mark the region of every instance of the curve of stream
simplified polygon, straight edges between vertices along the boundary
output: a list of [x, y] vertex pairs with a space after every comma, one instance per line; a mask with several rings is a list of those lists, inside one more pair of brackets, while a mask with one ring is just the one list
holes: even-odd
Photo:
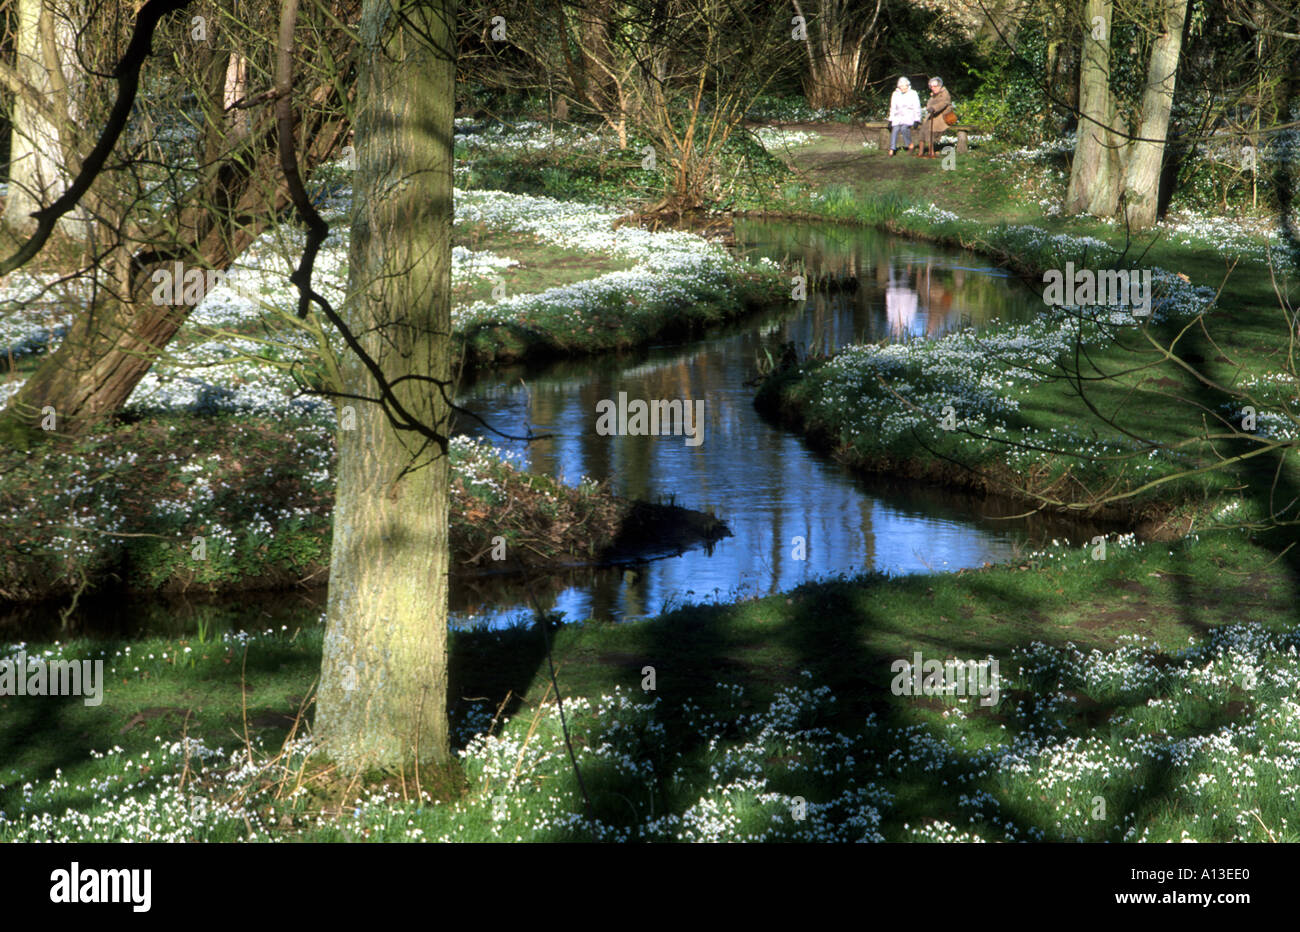
[[[736, 249], [784, 263], [800, 263], [818, 287], [804, 301], [762, 312], [689, 344], [653, 347], [634, 355], [498, 370], [465, 389], [459, 402], [505, 433], [553, 435], [530, 444], [498, 440], [468, 420], [462, 427], [509, 451], [522, 466], [576, 483], [583, 476], [608, 481], [617, 495], [715, 513], [734, 534], [713, 545], [628, 566], [580, 569], [529, 581], [509, 575], [452, 576], [450, 609], [453, 626], [503, 627], [531, 617], [533, 601], [568, 620], [638, 618], [688, 603], [727, 601], [785, 590], [816, 579], [867, 571], [900, 574], [950, 571], [1013, 559], [1023, 550], [1055, 538], [1080, 544], [1099, 529], [1063, 518], [1001, 520], [1024, 509], [1009, 502], [854, 474], [806, 446], [799, 436], [762, 418], [752, 404], [758, 360], [793, 341], [801, 356], [857, 342], [934, 338], [961, 327], [1029, 318], [1042, 307], [1040, 295], [973, 254], [920, 244], [865, 229], [753, 220], [736, 222]], [[195, 631], [292, 626], [314, 621], [324, 608], [326, 589], [190, 599], [87, 599], [68, 626], [101, 634], [177, 636]], [[688, 402], [703, 414], [697, 437], [620, 435], [598, 431], [598, 404], [617, 404], [621, 393], [631, 400]], [[9, 634], [58, 636], [60, 613], [56, 606], [16, 608], [3, 622]]]
[[[973, 254], [927, 246], [864, 229], [765, 221], [737, 221], [736, 248], [749, 254], [802, 263], [810, 280], [832, 285], [811, 292], [805, 302], [765, 313], [688, 345], [654, 347], [631, 359], [600, 359], [494, 371], [490, 381], [469, 388], [459, 402], [504, 432], [553, 435], [530, 444], [498, 440], [483, 430], [473, 431], [511, 452], [524, 467], [575, 483], [583, 476], [608, 481], [616, 494], [715, 513], [735, 535], [710, 547], [628, 568], [612, 568], [531, 584], [540, 605], [569, 619], [642, 617], [688, 602], [723, 601], [781, 591], [815, 579], [864, 571], [898, 574], [947, 571], [1013, 559], [1020, 550], [1054, 538], [1081, 542], [1094, 527], [1061, 519], [1001, 520], [1024, 509], [992, 499], [857, 477], [754, 411], [752, 379], [759, 359], [790, 341], [804, 354], [851, 343], [934, 338], [964, 326], [1031, 318], [1042, 306], [1041, 295]], [[598, 431], [598, 406], [626, 407], [634, 400], [703, 403], [702, 437], [607, 435]], [[495, 626], [529, 615], [528, 587], [492, 577], [452, 585], [455, 623]]]

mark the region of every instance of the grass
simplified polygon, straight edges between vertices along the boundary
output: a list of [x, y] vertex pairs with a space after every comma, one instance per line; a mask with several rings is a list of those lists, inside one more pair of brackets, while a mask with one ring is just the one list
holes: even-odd
[[[484, 366], [527, 358], [583, 356], [631, 349], [651, 342], [684, 338], [780, 299], [784, 289], [775, 265], [738, 260], [702, 237], [684, 232], [653, 232], [630, 224], [616, 211], [575, 202], [497, 191], [464, 191], [460, 225], [513, 230], [567, 251], [562, 256], [544, 258], [549, 288], [518, 293], [498, 289], [489, 298], [458, 306], [453, 315], [454, 330], [469, 365]], [[616, 268], [594, 277], [576, 275], [572, 267], [581, 254], [594, 255], [597, 265], [610, 255], [636, 260], [631, 268]]]
[[[362, 787], [340, 784], [308, 759], [300, 739], [319, 660], [322, 627], [316, 621], [248, 634], [26, 646], [71, 657], [103, 657], [110, 671], [105, 702], [91, 708], [74, 699], [3, 698], [0, 839], [344, 840], [859, 840], [1135, 840], [1296, 840], [1292, 751], [1300, 732], [1294, 569], [1239, 534], [1168, 547], [1113, 546], [1104, 562], [1076, 550], [1026, 555], [1026, 564], [944, 576], [830, 581], [739, 604], [685, 608], [643, 623], [563, 625], [554, 635], [555, 660], [597, 825], [589, 826], [563, 747], [537, 629], [452, 633], [451, 650], [458, 760], [450, 770], [427, 769], [419, 790], [410, 772]], [[927, 657], [994, 658], [1002, 665], [1002, 699], [990, 710], [973, 698], [895, 696], [890, 664], [919, 650]], [[31, 740], [57, 730], [66, 741]]]
[[[480, 223], [456, 226], [455, 244], [476, 251], [486, 250], [498, 255], [515, 259], [518, 264], [500, 270], [499, 276], [507, 294], [531, 294], [587, 280], [598, 274], [634, 268], [636, 262], [589, 251], [563, 248], [541, 242], [534, 235], [492, 228]], [[496, 283], [493, 277], [483, 276], [463, 281], [453, 286], [453, 305], [469, 305], [475, 301], [492, 299]]]
[[630, 140], [628, 150], [602, 148], [598, 152], [563, 147], [535, 150], [489, 145], [470, 149], [458, 144], [457, 157], [460, 162], [460, 182], [471, 188], [500, 190], [596, 203], [620, 205], [629, 208], [664, 195], [663, 184], [659, 172], [641, 169], [643, 140]]
[[580, 357], [629, 351], [652, 343], [685, 340], [774, 303], [784, 297], [785, 286], [770, 271], [740, 270], [714, 281], [698, 281], [683, 285], [682, 292], [647, 298], [642, 288], [612, 286], [593, 290], [578, 301], [567, 295], [550, 302], [544, 292], [526, 312], [498, 314], [486, 307], [478, 320], [457, 329], [458, 349], [469, 366], [483, 368], [525, 361]]
[[[554, 634], [555, 659], [596, 824], [590, 824], [566, 757], [537, 629], [452, 632], [453, 723], [460, 755], [447, 769], [387, 775], [362, 787], [333, 780], [299, 741], [319, 664], [322, 630], [318, 618], [246, 634], [202, 630], [161, 639], [26, 645], [28, 652], [106, 659], [110, 685], [104, 705], [89, 708], [75, 699], [0, 698], [0, 838], [8, 840], [622, 840], [1297, 840], [1294, 750], [1299, 739], [1296, 586], [1300, 567], [1284, 536], [1220, 532], [1159, 545], [1112, 539], [1101, 561], [1092, 549], [1027, 553], [1010, 565], [950, 575], [832, 580], [737, 604], [687, 607], [641, 623], [563, 625]], [[983, 250], [1029, 273], [1062, 256], [997, 224], [1033, 216], [974, 154], [946, 178], [932, 162], [887, 161], [889, 176], [865, 196], [869, 175], [828, 188], [778, 189], [766, 209], [866, 223]], [[926, 658], [996, 659], [1005, 677], [1001, 703], [985, 710], [973, 698], [894, 695], [891, 663], [920, 651]], [[1233, 286], [1213, 319], [1231, 324], [1222, 339], [1258, 373], [1276, 369], [1271, 326], [1250, 310], [1273, 304], [1258, 276]], [[1025, 386], [1018, 414], [1036, 429], [1078, 429], [1085, 419], [1057, 382]], [[1214, 251], [1158, 242], [1145, 260], [1212, 284], [1224, 260]], [[1143, 427], [1171, 434], [1188, 427], [1164, 410], [1131, 411]], [[1039, 226], [1116, 241], [1113, 227], [1045, 220]], [[959, 216], [909, 211], [919, 191]], [[1096, 350], [1102, 364], [1122, 364], [1132, 351], [1118, 345]], [[1195, 347], [1209, 367], [1229, 366]]]

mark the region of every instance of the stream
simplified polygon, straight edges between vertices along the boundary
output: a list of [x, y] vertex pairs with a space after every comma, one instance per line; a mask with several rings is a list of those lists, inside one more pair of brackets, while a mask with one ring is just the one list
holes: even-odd
[[[797, 435], [759, 416], [752, 403], [758, 361], [791, 341], [800, 353], [829, 352], [847, 343], [936, 338], [959, 327], [1031, 318], [1043, 305], [1037, 292], [973, 254], [913, 242], [866, 229], [764, 220], [736, 221], [736, 250], [804, 266], [810, 280], [832, 286], [809, 290], [807, 300], [756, 314], [688, 344], [655, 346], [630, 355], [499, 369], [463, 390], [460, 403], [506, 434], [550, 434], [531, 443], [501, 440], [466, 419], [462, 427], [509, 451], [520, 466], [576, 483], [582, 475], [609, 482], [612, 492], [628, 498], [670, 503], [718, 515], [734, 535], [712, 545], [627, 566], [579, 569], [531, 581], [504, 574], [452, 577], [451, 624], [457, 627], [501, 627], [528, 619], [535, 603], [568, 619], [637, 619], [689, 603], [724, 602], [783, 591], [812, 580], [865, 571], [902, 574], [950, 571], [1005, 561], [1054, 538], [1079, 544], [1100, 530], [1088, 523], [1051, 516], [1003, 520], [1024, 510], [1013, 503], [888, 479], [859, 477], [805, 445]], [[314, 621], [324, 608], [325, 589], [192, 599], [85, 600], [69, 627], [123, 636], [288, 626]], [[616, 404], [622, 392], [628, 400], [684, 401], [703, 412], [701, 435], [605, 435], [597, 430], [599, 402]], [[0, 628], [25, 637], [58, 636], [59, 611], [49, 606], [33, 606], [9, 611]]]
[[[453, 623], [498, 626], [528, 615], [531, 598], [568, 619], [628, 619], [653, 615], [684, 603], [724, 602], [786, 590], [807, 581], [864, 571], [900, 574], [949, 571], [1004, 561], [1053, 538], [1081, 543], [1098, 530], [1088, 523], [1048, 517], [1004, 521], [1025, 509], [1012, 503], [882, 478], [856, 476], [755, 411], [751, 380], [760, 358], [790, 340], [802, 356], [852, 343], [935, 338], [960, 327], [1029, 319], [1043, 307], [1040, 294], [972, 253], [936, 248], [869, 230], [771, 221], [736, 221], [736, 250], [802, 264], [810, 280], [835, 284], [809, 293], [806, 302], [759, 315], [688, 345], [652, 347], [633, 358], [585, 360], [493, 371], [491, 380], [468, 388], [460, 403], [506, 434], [551, 434], [531, 443], [500, 440], [482, 429], [467, 429], [514, 453], [524, 467], [575, 483], [583, 476], [609, 481], [613, 492], [629, 498], [667, 502], [715, 514], [727, 523], [734, 535], [711, 546], [629, 568], [604, 569], [529, 587], [494, 577], [453, 583]], [[686, 436], [603, 436], [596, 430], [598, 402], [617, 403], [621, 392], [627, 399], [704, 401], [703, 437], [693, 446]]]

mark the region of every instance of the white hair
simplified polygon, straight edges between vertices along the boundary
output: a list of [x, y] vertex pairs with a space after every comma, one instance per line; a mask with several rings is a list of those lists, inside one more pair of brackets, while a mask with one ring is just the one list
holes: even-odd
[[929, 78], [929, 84], [936, 85], [942, 87], [944, 82], [941, 77], [936, 76]]
[[906, 87], [910, 88], [910, 81], [905, 77], [899, 77], [897, 84], [898, 87]]

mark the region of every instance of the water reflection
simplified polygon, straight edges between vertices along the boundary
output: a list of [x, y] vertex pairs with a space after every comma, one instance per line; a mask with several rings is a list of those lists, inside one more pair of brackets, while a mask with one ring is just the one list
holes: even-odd
[[810, 295], [805, 312], [809, 326], [793, 328], [792, 334], [801, 350], [824, 353], [851, 342], [891, 342], [915, 338], [935, 338], [966, 326], [980, 326], [995, 320], [1027, 321], [1042, 306], [1032, 293], [1005, 271], [985, 264], [972, 254], [941, 250], [869, 231], [797, 226], [766, 221], [737, 221], [736, 242], [741, 251], [802, 265], [811, 281], [829, 286]]
[[[1036, 310], [1036, 296], [1017, 281], [963, 253], [938, 250], [864, 231], [752, 222], [737, 224], [737, 247], [756, 254], [801, 261], [813, 281], [832, 280], [832, 288], [812, 292], [803, 306], [779, 309], [702, 342], [647, 351], [634, 360], [600, 360], [494, 373], [491, 383], [470, 388], [461, 403], [504, 431], [517, 434], [530, 427], [552, 437], [529, 445], [502, 441], [527, 468], [575, 482], [583, 475], [607, 481], [619, 495], [716, 512], [736, 535], [713, 548], [649, 564], [636, 571], [594, 571], [589, 579], [538, 594], [542, 606], [575, 617], [627, 618], [656, 613], [676, 604], [782, 591], [814, 578], [865, 570], [905, 573], [949, 570], [1008, 559], [1029, 539], [1084, 536], [1065, 524], [997, 521], [1014, 509], [990, 500], [867, 482], [810, 450], [793, 434], [763, 420], [752, 407], [752, 388], [744, 386], [765, 351], [788, 340], [805, 351], [830, 351], [849, 342], [933, 338], [956, 328], [1001, 319], [1027, 320]], [[622, 392], [630, 399], [705, 400], [704, 443], [689, 447], [681, 436], [600, 436], [595, 432], [596, 404]], [[501, 588], [502, 600], [495, 608], [482, 598], [457, 616], [462, 622], [499, 623], [526, 611], [526, 601]]]

